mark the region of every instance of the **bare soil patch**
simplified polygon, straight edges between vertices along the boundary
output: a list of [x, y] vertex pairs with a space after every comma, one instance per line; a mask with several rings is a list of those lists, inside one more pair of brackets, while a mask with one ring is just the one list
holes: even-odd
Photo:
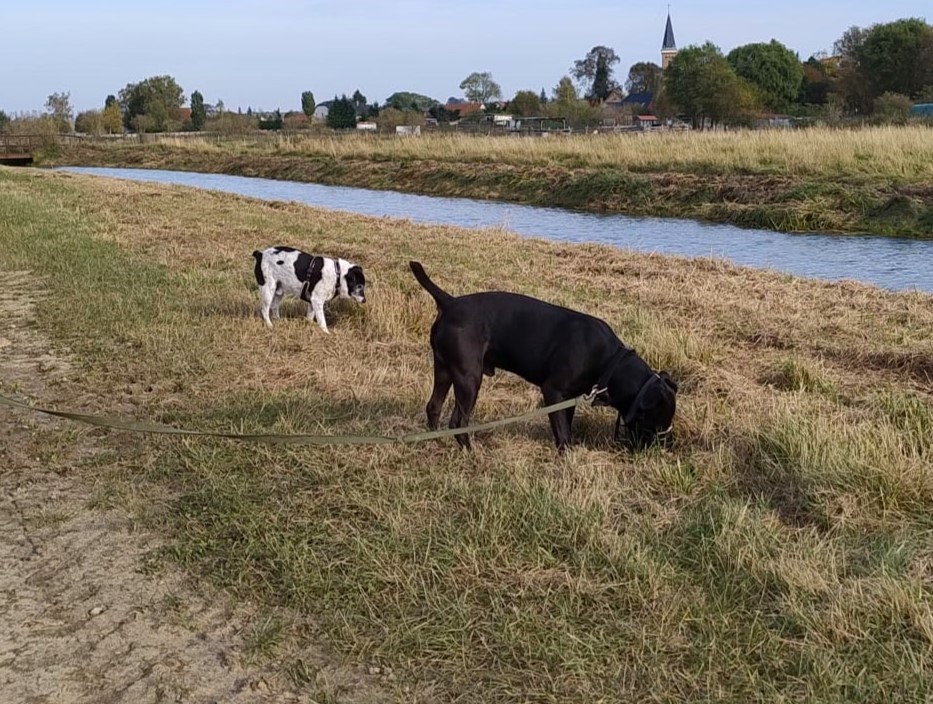
[[[254, 621], [248, 607], [234, 607], [228, 598], [199, 591], [181, 572], [147, 569], [148, 558], [160, 544], [160, 537], [139, 528], [125, 511], [88, 507], [98, 488], [74, 470], [101, 450], [92, 433], [78, 428], [68, 444], [51, 451], [42, 444], [54, 430], [73, 430], [65, 423], [0, 407], [0, 580], [0, 699], [9, 704], [24, 702], [257, 702], [314, 701], [323, 695], [352, 694], [347, 700], [377, 701], [357, 673], [339, 669], [318, 653], [314, 662], [302, 659], [303, 676], [312, 680], [301, 694], [271, 665], [248, 662], [243, 653]], [[67, 357], [54, 354], [47, 338], [35, 327], [36, 282], [29, 272], [0, 273], [0, 392], [53, 402], [55, 384], [63, 382], [73, 371]]]

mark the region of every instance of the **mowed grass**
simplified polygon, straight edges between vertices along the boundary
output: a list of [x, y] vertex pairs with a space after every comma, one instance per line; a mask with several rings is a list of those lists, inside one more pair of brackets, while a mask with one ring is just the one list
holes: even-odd
[[[112, 464], [96, 470], [95, 479], [118, 496], [145, 495], [145, 518], [167, 531], [170, 558], [246, 601], [307, 616], [319, 637], [347, 659], [392, 667], [405, 701], [926, 701], [933, 684], [933, 298], [925, 294], [893, 294], [857, 284], [827, 284], [722, 264], [528, 240], [497, 231], [475, 232], [363, 217], [178, 188], [0, 169], [0, 268], [33, 271], [36, 290], [45, 290], [38, 323], [75, 362], [72, 379], [53, 388], [56, 404], [198, 427], [246, 431], [397, 434], [421, 428], [432, 377], [427, 335], [436, 310], [406, 269], [417, 258], [440, 285], [455, 294], [493, 288], [519, 291], [599, 315], [656, 368], [669, 369], [681, 384], [674, 448], [633, 455], [611, 443], [612, 415], [604, 409], [585, 409], [574, 426], [579, 446], [558, 458], [544, 418], [481, 435], [472, 454], [458, 452], [452, 440], [411, 446], [288, 448], [111, 434]], [[345, 256], [366, 268], [370, 303], [329, 307], [330, 336], [323, 335], [293, 303], [271, 333], [259, 322], [251, 251], [274, 243]], [[539, 404], [535, 388], [501, 373], [484, 383], [475, 420], [501, 419]], [[252, 648], [274, 659], [282, 636], [258, 624]]]

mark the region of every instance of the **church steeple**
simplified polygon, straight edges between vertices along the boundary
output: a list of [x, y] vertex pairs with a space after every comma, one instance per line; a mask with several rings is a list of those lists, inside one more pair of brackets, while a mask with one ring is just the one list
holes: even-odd
[[666, 26], [661, 50], [662, 62], [662, 69], [666, 69], [677, 53], [677, 49], [670, 15], [670, 11], [668, 11]]

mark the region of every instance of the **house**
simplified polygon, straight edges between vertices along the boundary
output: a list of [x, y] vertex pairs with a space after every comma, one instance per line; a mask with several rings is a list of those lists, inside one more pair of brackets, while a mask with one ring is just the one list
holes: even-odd
[[485, 109], [485, 105], [481, 102], [465, 102], [453, 103], [447, 103], [442, 107], [449, 112], [458, 111], [461, 118], [465, 117], [475, 112], [480, 111]]
[[789, 128], [793, 127], [793, 117], [789, 115], [777, 114], [763, 114], [756, 121], [756, 126], [760, 128]]
[[621, 102], [621, 107], [629, 107], [638, 112], [649, 112], [653, 111], [653, 94], [650, 92], [638, 92], [626, 96]]
[[633, 124], [643, 129], [649, 129], [659, 125], [659, 121], [657, 117], [651, 114], [640, 114], [633, 117]]
[[329, 100], [316, 104], [315, 109], [313, 115], [314, 119], [322, 120], [326, 120], [329, 113], [329, 109], [333, 102], [332, 100]]

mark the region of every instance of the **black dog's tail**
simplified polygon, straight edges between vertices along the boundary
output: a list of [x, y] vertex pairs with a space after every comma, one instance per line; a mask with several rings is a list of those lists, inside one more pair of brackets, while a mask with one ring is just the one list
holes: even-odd
[[265, 279], [262, 271], [261, 264], [263, 253], [257, 250], [251, 254], [256, 259], [254, 271], [256, 280], [259, 286], [263, 286], [265, 282]]
[[434, 299], [439, 309], [444, 310], [454, 297], [439, 288], [427, 275], [422, 265], [418, 262], [410, 261], [409, 265], [415, 277], [419, 283]]

